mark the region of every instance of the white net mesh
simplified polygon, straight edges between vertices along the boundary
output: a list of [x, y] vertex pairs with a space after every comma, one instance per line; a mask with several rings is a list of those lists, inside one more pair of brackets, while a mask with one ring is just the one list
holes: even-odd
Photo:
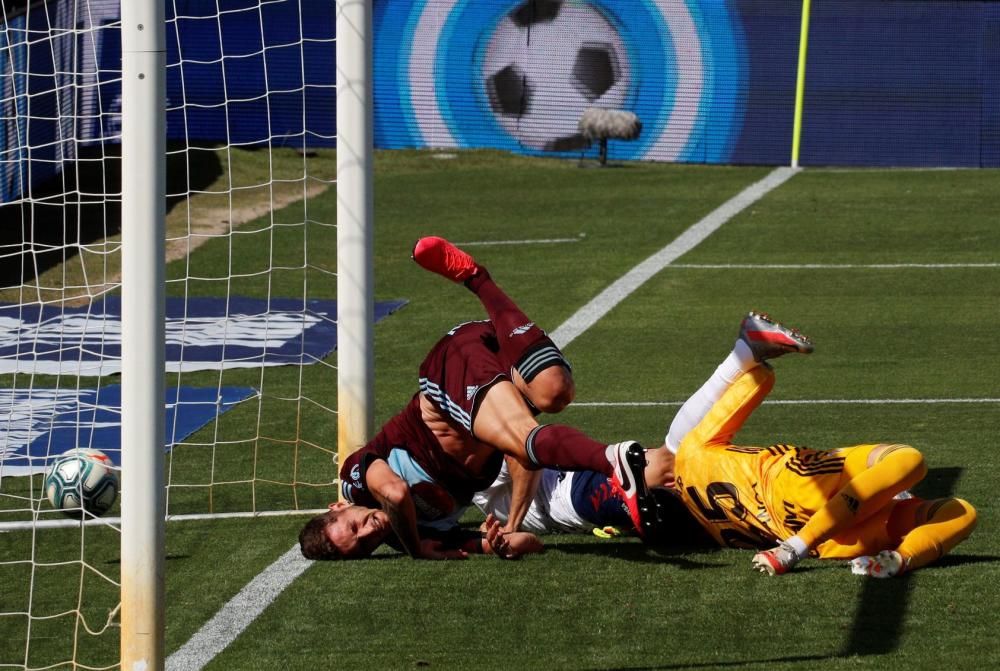
[[[294, 0], [167, 0], [167, 443], [168, 515], [175, 516], [258, 514], [317, 508], [334, 498], [336, 439], [335, 300], [336, 294], [334, 4]], [[73, 520], [51, 506], [43, 489], [44, 470], [61, 452], [76, 447], [98, 448], [118, 463], [129, 438], [120, 436], [121, 33], [119, 0], [0, 0], [0, 379], [0, 668], [108, 668], [117, 665], [118, 544], [117, 504], [105, 517]]]

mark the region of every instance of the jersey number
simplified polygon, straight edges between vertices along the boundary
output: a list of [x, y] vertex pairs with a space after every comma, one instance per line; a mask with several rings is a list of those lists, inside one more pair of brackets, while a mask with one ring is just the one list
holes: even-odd
[[[707, 504], [695, 487], [687, 487], [686, 492], [701, 514], [709, 521], [715, 523], [731, 523], [730, 516], [742, 522], [747, 514], [747, 510], [740, 501], [737, 488], [729, 482], [713, 482], [704, 489], [708, 499]], [[766, 547], [774, 542], [744, 523], [742, 531], [730, 527], [718, 529], [720, 536], [727, 547], [742, 548], [753, 548]], [[720, 502], [726, 500], [732, 501], [729, 515]]]

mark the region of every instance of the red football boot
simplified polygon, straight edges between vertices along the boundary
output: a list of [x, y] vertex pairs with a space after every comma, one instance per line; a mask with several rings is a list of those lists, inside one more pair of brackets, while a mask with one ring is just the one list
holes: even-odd
[[789, 328], [773, 320], [766, 313], [749, 312], [742, 321], [740, 327], [739, 339], [743, 340], [750, 348], [756, 360], [761, 361], [777, 357], [790, 352], [811, 353], [814, 349], [812, 341], [796, 329]]
[[611, 446], [613, 453], [611, 461], [613, 466], [612, 485], [621, 495], [636, 531], [640, 537], [649, 540], [659, 533], [659, 524], [655, 502], [646, 484], [644, 474], [646, 464], [645, 451], [636, 441], [625, 441]]
[[756, 553], [752, 559], [752, 566], [761, 572], [771, 576], [784, 574], [789, 571], [798, 563], [799, 559], [791, 545], [781, 541], [777, 547]]
[[463, 282], [477, 273], [480, 269], [471, 255], [459, 249], [445, 239], [440, 237], [431, 236], [418, 239], [413, 249], [412, 257], [421, 267], [455, 282]]

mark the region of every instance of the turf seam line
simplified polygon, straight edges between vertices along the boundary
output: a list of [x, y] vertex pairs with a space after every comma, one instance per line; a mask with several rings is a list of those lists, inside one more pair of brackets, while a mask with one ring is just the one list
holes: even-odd
[[[683, 232], [678, 238], [634, 268], [599, 294], [549, 335], [559, 347], [565, 347], [649, 279], [676, 259], [693, 248], [733, 217], [794, 175], [799, 169], [781, 167], [774, 170], [763, 179], [751, 185]], [[297, 543], [225, 605], [195, 635], [167, 660], [167, 671], [198, 671], [234, 640], [311, 562], [302, 559]], [[265, 577], [281, 588], [255, 595], [256, 600], [248, 602], [244, 594]]]
[[609, 286], [575, 313], [549, 335], [560, 348], [565, 347], [651, 278], [681, 256], [691, 250], [728, 221], [793, 176], [799, 169], [781, 167], [774, 170], [761, 180], [751, 185], [698, 221], [665, 247], [643, 261]]
[[207, 622], [178, 650], [169, 656], [166, 662], [166, 671], [196, 671], [201, 669], [232, 642], [293, 581], [313, 563], [303, 558], [297, 543], [249, 583]]
[[506, 240], [487, 240], [458, 242], [452, 243], [459, 247], [482, 246], [521, 245], [540, 244], [575, 243], [585, 239], [584, 234], [574, 238], [558, 238], [536, 239]]

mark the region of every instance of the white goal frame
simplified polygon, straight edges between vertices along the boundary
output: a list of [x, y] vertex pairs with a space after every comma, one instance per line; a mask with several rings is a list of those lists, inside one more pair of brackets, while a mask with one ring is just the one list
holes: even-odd
[[374, 316], [373, 227], [374, 222], [373, 185], [373, 125], [372, 48], [373, 41], [372, 0], [337, 0], [336, 25], [337, 175], [337, 301], [338, 447], [339, 463], [366, 443], [374, 433], [374, 359], [373, 348]]
[[121, 666], [122, 670], [162, 669], [164, 664], [165, 483], [164, 430], [166, 145], [166, 71], [165, 6], [162, 0], [122, 0], [122, 31], [122, 437], [129, 436], [129, 449], [122, 450], [121, 467], [126, 484], [122, 489], [121, 512]]

